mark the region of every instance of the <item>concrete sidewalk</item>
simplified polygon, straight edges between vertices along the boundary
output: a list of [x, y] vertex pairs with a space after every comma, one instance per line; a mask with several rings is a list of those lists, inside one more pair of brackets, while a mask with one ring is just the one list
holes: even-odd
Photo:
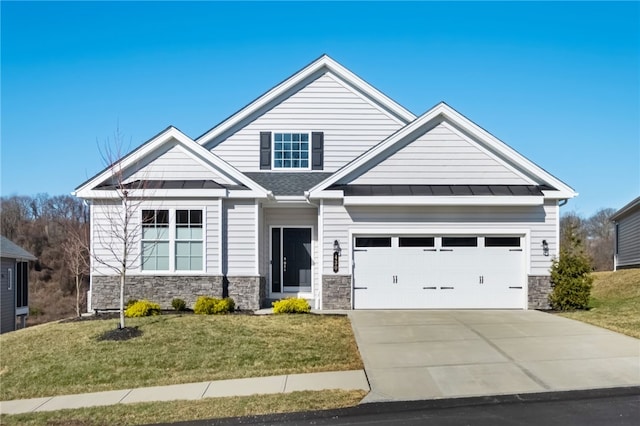
[[369, 391], [369, 385], [364, 370], [355, 370], [351, 371], [325, 372], [225, 380], [110, 391], [91, 393], [6, 401], [0, 402], [0, 414], [15, 414], [99, 406], [106, 406], [124, 403], [151, 402], [177, 400], [195, 400], [216, 397], [245, 396], [256, 394], [264, 394], [287, 393], [297, 391], [312, 391], [336, 389], [349, 390], [362, 390]]

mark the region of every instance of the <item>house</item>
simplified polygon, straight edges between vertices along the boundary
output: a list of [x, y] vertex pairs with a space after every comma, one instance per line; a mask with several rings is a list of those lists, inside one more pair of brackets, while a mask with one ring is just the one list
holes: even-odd
[[614, 266], [614, 270], [633, 268], [640, 268], [640, 196], [617, 211], [611, 218], [615, 227]]
[[129, 229], [139, 230], [131, 255], [138, 258], [127, 273], [126, 299], [146, 297], [168, 307], [175, 296], [192, 305], [198, 295], [230, 295], [241, 309], [257, 309], [285, 296], [306, 297], [315, 309], [424, 308], [547, 308], [551, 259], [558, 254], [559, 202], [576, 196], [575, 191], [443, 102], [417, 117], [325, 54], [195, 140], [171, 126], [77, 188], [74, 194], [90, 202], [94, 260], [91, 278], [91, 306], [94, 311], [118, 307], [118, 277], [113, 273], [110, 249], [117, 238], [109, 237], [110, 220], [122, 213], [118, 189], [139, 202]]
[[3, 333], [16, 330], [16, 328], [24, 328], [29, 311], [28, 304], [28, 281], [29, 261], [35, 261], [36, 257], [8, 239], [0, 235], [0, 333]]

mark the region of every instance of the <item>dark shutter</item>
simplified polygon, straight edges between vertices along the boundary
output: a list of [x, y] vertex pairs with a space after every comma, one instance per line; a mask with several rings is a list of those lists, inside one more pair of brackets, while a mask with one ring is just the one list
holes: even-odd
[[260, 169], [264, 169], [271, 170], [271, 132], [260, 132]]
[[323, 156], [324, 136], [323, 132], [312, 132], [312, 170], [323, 170]]

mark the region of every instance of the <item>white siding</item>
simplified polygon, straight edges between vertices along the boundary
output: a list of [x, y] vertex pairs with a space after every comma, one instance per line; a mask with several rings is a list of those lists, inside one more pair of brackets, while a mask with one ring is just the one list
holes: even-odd
[[[127, 273], [133, 275], [143, 274], [140, 269], [141, 225], [142, 209], [164, 209], [169, 210], [171, 218], [170, 222], [175, 223], [175, 209], [203, 209], [205, 256], [205, 271], [193, 272], [199, 275], [219, 275], [219, 222], [220, 218], [217, 198], [208, 200], [144, 200], [133, 204], [132, 220], [129, 234], [131, 242], [131, 253], [128, 257], [129, 269]], [[118, 246], [122, 247], [122, 208], [118, 201], [109, 201], [97, 200], [91, 204], [92, 226], [92, 245], [95, 259], [93, 260], [94, 270], [98, 275], [116, 275], [117, 259], [121, 258], [120, 251], [115, 250]], [[184, 275], [190, 273], [183, 271], [176, 272], [168, 271], [150, 271], [143, 273], [163, 274], [177, 274]], [[170, 257], [174, 256], [174, 248], [170, 246]], [[169, 229], [174, 232], [174, 226]], [[106, 263], [112, 267], [101, 264]], [[95, 260], [100, 258], [101, 262]]]
[[353, 184], [367, 184], [371, 185], [394, 184], [428, 185], [443, 184], [451, 185], [460, 184], [532, 184], [526, 180], [477, 144], [451, 129], [446, 123], [440, 123], [435, 127], [403, 147], [351, 182]]
[[[356, 234], [360, 230], [371, 230], [392, 235], [395, 231], [438, 234], [445, 230], [460, 232], [467, 230], [503, 231], [516, 230], [529, 231], [530, 275], [548, 275], [552, 257], [556, 249], [556, 219], [558, 208], [555, 202], [551, 201], [542, 206], [530, 207], [397, 207], [390, 206], [380, 207], [349, 207], [348, 210], [338, 201], [333, 200], [324, 202], [323, 239], [322, 246], [324, 257], [323, 274], [332, 274], [332, 262], [333, 240], [338, 240], [343, 251], [340, 262], [341, 274], [350, 274], [347, 266], [352, 247], [349, 238], [349, 230]], [[548, 240], [551, 256], [542, 256], [542, 240]]]
[[256, 238], [256, 212], [254, 200], [224, 200], [223, 204], [224, 214], [224, 220], [226, 224], [224, 243], [225, 250], [223, 272], [230, 276], [255, 276], [256, 264], [255, 248], [257, 243]]
[[131, 220], [126, 235], [124, 231], [125, 218], [124, 210], [119, 200], [109, 201], [97, 200], [91, 204], [92, 228], [91, 233], [93, 253], [93, 264], [95, 273], [99, 275], [116, 275], [120, 269], [119, 265], [125, 260], [123, 254], [125, 236], [129, 242], [128, 246], [130, 250], [127, 256], [127, 272], [132, 272], [139, 268], [140, 238], [140, 213], [137, 206], [133, 205], [129, 208]]
[[635, 265], [640, 265], [640, 210], [638, 210], [619, 220], [617, 234], [617, 267], [621, 267]]
[[330, 74], [325, 74], [320, 77], [255, 120], [213, 148], [214, 153], [243, 172], [259, 171], [259, 135], [261, 131], [281, 132], [294, 131], [306, 132], [319, 131], [324, 132], [324, 172], [333, 172], [358, 156], [400, 128], [401, 123], [341, 82]]
[[226, 178], [220, 173], [215, 173], [209, 168], [197, 161], [179, 145], [175, 145], [167, 151], [163, 153], [139, 169], [125, 180], [128, 182], [138, 180], [213, 180], [218, 183], [225, 185], [234, 183], [230, 179]]

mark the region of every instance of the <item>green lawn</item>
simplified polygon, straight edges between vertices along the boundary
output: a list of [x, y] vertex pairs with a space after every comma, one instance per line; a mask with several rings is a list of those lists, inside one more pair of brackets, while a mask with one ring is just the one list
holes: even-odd
[[640, 268], [613, 272], [598, 272], [593, 274], [595, 278], [591, 296], [589, 311], [579, 311], [559, 314], [566, 317], [589, 323], [640, 339]]
[[178, 401], [131, 404], [120, 404], [112, 406], [15, 415], [0, 415], [0, 424], [9, 426], [13, 425], [28, 426], [63, 426], [79, 426], [136, 425], [204, 419], [232, 417], [302, 411], [342, 408], [357, 405], [367, 392], [361, 391], [351, 391], [330, 390], [314, 392], [309, 391], [280, 394], [225, 398], [212, 398], [195, 401]]
[[285, 315], [263, 316], [238, 315], [216, 316], [184, 315], [165, 315], [128, 320], [128, 326], [138, 326], [144, 335], [127, 341], [97, 341], [96, 336], [117, 326], [117, 320], [102, 320], [66, 323], [51, 323], [0, 335], [0, 377], [1, 381], [0, 400], [6, 400], [129, 388], [247, 377], [264, 376], [309, 372], [361, 369], [362, 365], [348, 318], [344, 316], [306, 315]]

